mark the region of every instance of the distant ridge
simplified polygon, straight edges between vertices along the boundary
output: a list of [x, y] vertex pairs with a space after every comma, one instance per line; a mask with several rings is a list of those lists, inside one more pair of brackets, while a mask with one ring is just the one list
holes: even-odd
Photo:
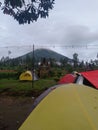
[[[42, 49], [38, 49], [34, 50], [34, 55], [35, 59], [39, 60], [38, 61], [42, 59], [40, 58], [47, 58], [47, 59], [51, 58], [57, 60], [55, 61], [60, 61], [60, 59], [64, 59], [71, 60], [71, 59], [67, 57], [56, 52], [49, 49], [45, 49], [41, 48]], [[27, 57], [28, 57], [32, 58], [33, 56], [33, 52], [30, 52], [26, 54], [22, 56], [21, 56], [17, 58], [24, 59]]]

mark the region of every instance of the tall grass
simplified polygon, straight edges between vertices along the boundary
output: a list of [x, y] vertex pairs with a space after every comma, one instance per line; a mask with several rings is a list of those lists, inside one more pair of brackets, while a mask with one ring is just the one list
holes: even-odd
[[25, 82], [27, 81], [23, 82], [22, 80], [22, 82], [18, 80], [14, 79], [1, 79], [0, 82], [0, 92], [1, 94], [4, 93], [8, 95], [12, 95], [12, 96], [16, 95], [15, 96], [19, 95], [23, 96], [21, 94], [30, 96], [34, 96], [32, 95], [35, 94], [35, 93], [39, 95], [40, 93], [52, 86], [56, 84], [56, 81], [52, 79], [41, 79], [37, 81], [33, 81], [33, 85], [32, 87], [32, 82]]

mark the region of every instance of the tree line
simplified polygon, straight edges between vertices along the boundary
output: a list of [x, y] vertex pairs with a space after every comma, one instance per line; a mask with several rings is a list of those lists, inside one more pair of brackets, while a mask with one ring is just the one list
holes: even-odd
[[[56, 59], [52, 58], [46, 58], [47, 62], [49, 62], [49, 63], [52, 69], [53, 68], [65, 68], [65, 69], [69, 71], [67, 72], [72, 72], [73, 70], [80, 71], [84, 71], [89, 70], [98, 69], [98, 58], [97, 56], [95, 60], [92, 60], [92, 58], [89, 62], [87, 61], [82, 60], [81, 62], [77, 53], [74, 53], [73, 56], [73, 58], [69, 60], [70, 59], [65, 58], [61, 58], [58, 62]], [[20, 58], [22, 57], [16, 58], [11, 59], [9, 56], [5, 57], [3, 56], [0, 60], [0, 69], [19, 69], [23, 70], [24, 68], [24, 70], [28, 69], [32, 69], [33, 68], [33, 63], [34, 65], [34, 67], [37, 68], [38, 68], [40, 64], [45, 57], [43, 59], [43, 57], [40, 59], [35, 59], [37, 58], [32, 59], [32, 57], [28, 55], [24, 58]]]

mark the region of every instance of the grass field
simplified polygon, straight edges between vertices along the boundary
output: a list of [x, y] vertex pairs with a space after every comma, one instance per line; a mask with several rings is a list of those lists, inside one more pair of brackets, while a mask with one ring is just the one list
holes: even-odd
[[22, 82], [18, 80], [12, 79], [1, 79], [0, 82], [0, 94], [12, 96], [37, 96], [43, 92], [43, 91], [52, 86], [56, 84], [56, 81], [52, 79], [41, 79], [37, 81], [32, 82], [34, 83], [30, 82], [25, 82], [27, 81]]

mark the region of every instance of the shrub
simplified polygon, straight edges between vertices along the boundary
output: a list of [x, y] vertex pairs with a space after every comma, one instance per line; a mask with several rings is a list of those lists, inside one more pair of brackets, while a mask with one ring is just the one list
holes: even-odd
[[18, 76], [17, 72], [0, 72], [0, 79], [7, 79], [11, 78], [16, 79], [18, 78]]

